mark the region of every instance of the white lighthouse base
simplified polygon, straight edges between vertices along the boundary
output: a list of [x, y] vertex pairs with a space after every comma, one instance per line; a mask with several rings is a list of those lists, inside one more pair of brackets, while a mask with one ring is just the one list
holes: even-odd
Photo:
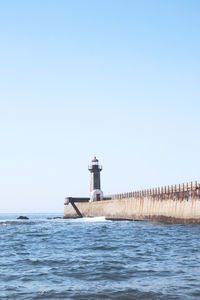
[[97, 189], [95, 190], [93, 190], [90, 195], [90, 201], [88, 202], [98, 201], [103, 200], [103, 192], [101, 190]]

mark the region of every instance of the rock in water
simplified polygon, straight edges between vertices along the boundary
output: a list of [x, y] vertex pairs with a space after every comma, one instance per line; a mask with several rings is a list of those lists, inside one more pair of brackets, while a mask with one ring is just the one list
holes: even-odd
[[16, 219], [24, 220], [28, 220], [29, 218], [25, 216], [20, 216]]

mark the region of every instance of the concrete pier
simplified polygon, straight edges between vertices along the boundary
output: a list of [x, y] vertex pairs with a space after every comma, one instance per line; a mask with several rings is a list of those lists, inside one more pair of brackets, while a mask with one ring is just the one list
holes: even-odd
[[[82, 202], [76, 201], [76, 205], [82, 216], [87, 217], [104, 216], [107, 218], [118, 219], [141, 220], [148, 220], [165, 222], [170, 223], [181, 223], [185, 224], [190, 223], [200, 224], [200, 184], [196, 182], [194, 183], [164, 187], [140, 191], [107, 196], [103, 201], [89, 202], [90, 201]], [[70, 203], [64, 207], [64, 218], [78, 217], [71, 203]]]

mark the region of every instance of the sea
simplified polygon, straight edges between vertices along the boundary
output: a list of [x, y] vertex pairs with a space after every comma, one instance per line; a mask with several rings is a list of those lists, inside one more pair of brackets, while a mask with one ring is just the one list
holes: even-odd
[[53, 219], [64, 215], [46, 214], [27, 214], [28, 220], [16, 220], [19, 215], [9, 214], [0, 214], [0, 299], [76, 299], [80, 300], [99, 299], [192, 299], [200, 299], [200, 225], [171, 225], [161, 224], [144, 221], [106, 221], [105, 217], [74, 219]]

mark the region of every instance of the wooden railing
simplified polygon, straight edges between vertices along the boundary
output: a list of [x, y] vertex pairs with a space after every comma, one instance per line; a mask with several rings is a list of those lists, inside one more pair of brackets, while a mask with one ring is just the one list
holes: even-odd
[[196, 199], [196, 198], [200, 199], [200, 183], [196, 181], [197, 182], [194, 182], [183, 184], [167, 186], [150, 189], [148, 189], [132, 192], [118, 194], [108, 195], [104, 197], [107, 199], [116, 199], [116, 200], [128, 198], [138, 198], [149, 197], [160, 200], [171, 199], [177, 199], [184, 200], [184, 199], [188, 200], [189, 198]]

